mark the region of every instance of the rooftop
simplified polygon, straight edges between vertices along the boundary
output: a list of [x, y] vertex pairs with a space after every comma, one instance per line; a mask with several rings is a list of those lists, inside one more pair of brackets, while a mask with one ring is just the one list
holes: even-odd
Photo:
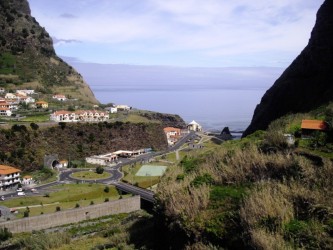
[[303, 129], [321, 130], [326, 130], [327, 128], [327, 123], [325, 121], [321, 120], [302, 120], [301, 127]]
[[17, 169], [16, 168], [4, 165], [0, 165], [0, 174], [2, 175], [16, 173], [21, 172], [21, 170]]

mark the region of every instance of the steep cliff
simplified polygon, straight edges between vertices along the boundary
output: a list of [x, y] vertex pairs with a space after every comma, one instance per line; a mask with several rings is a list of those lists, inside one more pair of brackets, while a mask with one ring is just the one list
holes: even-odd
[[301, 53], [283, 73], [280, 77], [261, 99], [261, 103], [255, 109], [251, 124], [246, 130], [242, 136], [246, 136], [257, 130], [266, 129], [272, 121], [280, 117], [289, 113], [306, 112], [325, 104], [333, 100], [333, 14], [333, 1], [326, 0], [318, 10], [316, 23], [312, 31], [310, 40], [308, 44]]
[[91, 103], [99, 103], [92, 92], [79, 73], [57, 56], [53, 47], [53, 43], [52, 39], [45, 28], [41, 27], [34, 17], [31, 16], [29, 4], [27, 0], [0, 0], [0, 86], [4, 86], [8, 88], [14, 88], [18, 85], [25, 87], [32, 87], [44, 93], [53, 93], [60, 92], [69, 96]]

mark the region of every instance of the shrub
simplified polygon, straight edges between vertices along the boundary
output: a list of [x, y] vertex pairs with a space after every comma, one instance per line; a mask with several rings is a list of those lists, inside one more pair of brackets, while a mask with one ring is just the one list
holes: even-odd
[[12, 237], [12, 233], [7, 229], [9, 228], [4, 227], [6, 228], [0, 228], [0, 241], [5, 241]]
[[75, 208], [79, 208], [80, 206], [80, 204], [78, 203], [76, 203]]
[[56, 207], [56, 212], [57, 212], [61, 211], [61, 207], [59, 206]]
[[104, 202], [109, 202], [109, 198], [105, 198]]
[[38, 124], [35, 123], [31, 123], [30, 125], [31, 129], [36, 130], [38, 130], [39, 127]]
[[98, 166], [96, 169], [96, 173], [99, 174], [103, 174], [104, 170], [105, 169], [101, 166]]
[[109, 193], [110, 189], [109, 190], [109, 186], [105, 186], [104, 191], [105, 193]]
[[94, 205], [94, 201], [92, 201], [91, 200], [90, 205]]
[[26, 210], [24, 212], [23, 217], [29, 217], [30, 210], [29, 207], [26, 207]]
[[62, 130], [65, 129], [66, 125], [66, 123], [64, 122], [60, 122], [58, 123]]

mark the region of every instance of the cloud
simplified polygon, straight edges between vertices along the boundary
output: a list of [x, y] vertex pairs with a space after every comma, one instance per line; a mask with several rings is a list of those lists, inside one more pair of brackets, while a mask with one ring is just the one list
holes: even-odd
[[[146, 0], [138, 1], [124, 0], [120, 1], [92, 0], [79, 1], [57, 0], [54, 8], [42, 9], [46, 13], [38, 12], [38, 19], [54, 37], [61, 37], [65, 41], [82, 41], [82, 43], [97, 44], [101, 46], [116, 48], [120, 52], [134, 53], [138, 51], [161, 55], [168, 53], [189, 53], [196, 54], [198, 58], [220, 58], [235, 55], [241, 55], [254, 56], [272, 53], [279, 54], [290, 53], [294, 54], [305, 46], [315, 21], [315, 13], [323, 0], [292, 0], [267, 1], [257, 0], [252, 1], [242, 0], [207, 0], [203, 2], [199, 0]], [[44, 8], [45, 0], [30, 0], [35, 3], [40, 2], [40, 8]]]
[[77, 18], [75, 15], [67, 13], [64, 13], [59, 16], [62, 18]]
[[74, 39], [59, 39], [55, 37], [52, 37], [53, 43], [55, 45], [57, 45], [69, 43], [79, 43], [82, 42]]

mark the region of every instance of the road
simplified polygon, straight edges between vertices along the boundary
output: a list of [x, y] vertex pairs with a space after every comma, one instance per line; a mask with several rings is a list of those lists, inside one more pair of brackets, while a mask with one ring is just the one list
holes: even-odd
[[[110, 173], [112, 175], [110, 177], [105, 179], [91, 180], [82, 180], [76, 179], [70, 176], [72, 173], [85, 170], [86, 169], [65, 169], [60, 171], [58, 180], [53, 182], [41, 185], [34, 187], [38, 193], [33, 193], [29, 190], [25, 190], [26, 196], [40, 195], [40, 193], [45, 193], [49, 187], [51, 187], [60, 183], [71, 183], [75, 182], [80, 181], [87, 183], [96, 183], [114, 185], [121, 190], [131, 193], [141, 195], [143, 199], [152, 202], [154, 201], [153, 192], [130, 185], [119, 182], [123, 175], [120, 170], [123, 166], [137, 163], [138, 162], [148, 162], [151, 158], [169, 153], [179, 149], [184, 144], [188, 141], [191, 141], [197, 136], [195, 132], [191, 131], [190, 133], [182, 138], [174, 145], [165, 150], [158, 152], [154, 152], [140, 155], [133, 158], [125, 158], [121, 159], [121, 162], [114, 166], [109, 167], [105, 167], [105, 171]], [[2, 195], [7, 199], [14, 197], [18, 197], [17, 192], [13, 191]]]
[[140, 195], [141, 199], [148, 201], [153, 203], [155, 201], [154, 194], [153, 192], [146, 189], [143, 189], [126, 183], [120, 182], [118, 182], [114, 184], [117, 189], [122, 191], [136, 195]]

